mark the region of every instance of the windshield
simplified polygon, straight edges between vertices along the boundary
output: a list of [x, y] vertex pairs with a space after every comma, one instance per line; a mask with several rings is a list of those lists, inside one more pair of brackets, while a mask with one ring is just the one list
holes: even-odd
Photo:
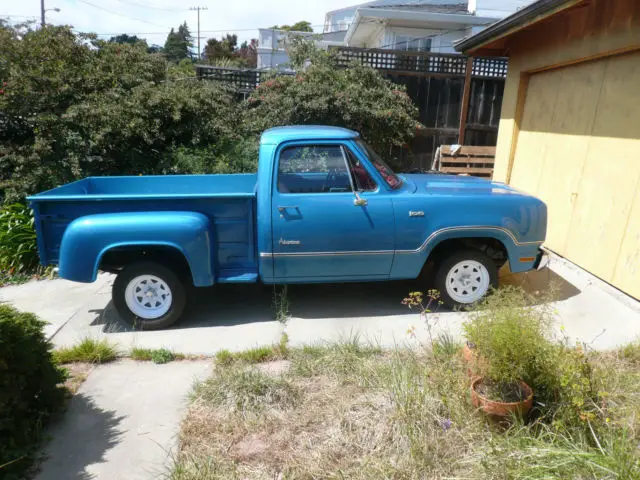
[[393, 171], [380, 157], [377, 153], [362, 140], [358, 139], [356, 141], [358, 145], [366, 154], [369, 160], [386, 182], [392, 189], [397, 189], [402, 185], [402, 181]]

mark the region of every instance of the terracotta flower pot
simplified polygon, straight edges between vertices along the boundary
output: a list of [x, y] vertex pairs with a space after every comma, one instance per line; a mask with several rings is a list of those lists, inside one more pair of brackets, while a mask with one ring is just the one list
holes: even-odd
[[462, 350], [463, 358], [467, 366], [467, 373], [469, 377], [473, 378], [478, 376], [480, 369], [486, 366], [486, 360], [482, 357], [480, 357], [473, 346], [469, 346], [469, 342], [465, 342]]
[[478, 393], [476, 389], [482, 382], [484, 378], [476, 378], [472, 381], [471, 388], [471, 397], [474, 407], [482, 409], [486, 414], [502, 417], [506, 417], [513, 413], [524, 415], [531, 409], [533, 402], [533, 390], [523, 381], [520, 382], [521, 387], [526, 394], [525, 400], [517, 402], [503, 402], [491, 400]]

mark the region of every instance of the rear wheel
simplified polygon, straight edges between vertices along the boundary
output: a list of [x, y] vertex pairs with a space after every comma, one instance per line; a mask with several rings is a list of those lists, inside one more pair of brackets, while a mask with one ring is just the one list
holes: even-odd
[[435, 287], [440, 293], [440, 297], [444, 304], [450, 307], [458, 307], [472, 305], [480, 300], [489, 293], [491, 289], [498, 287], [498, 269], [493, 260], [479, 250], [468, 249], [456, 252], [444, 258], [438, 266], [435, 281]]
[[186, 303], [186, 292], [182, 282], [169, 268], [154, 262], [139, 262], [125, 267], [118, 275], [113, 285], [112, 296], [115, 307], [122, 318], [143, 330], [150, 330], [166, 328], [178, 320], [182, 314]]

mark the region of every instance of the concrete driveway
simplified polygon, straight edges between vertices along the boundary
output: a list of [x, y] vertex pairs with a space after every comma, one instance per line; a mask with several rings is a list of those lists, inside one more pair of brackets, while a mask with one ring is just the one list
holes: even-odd
[[[0, 300], [11, 303], [21, 310], [32, 311], [48, 322], [47, 332], [56, 346], [72, 345], [85, 337], [109, 339], [125, 352], [134, 346], [149, 348], [168, 348], [180, 353], [211, 355], [224, 348], [234, 351], [277, 342], [286, 331], [292, 346], [334, 340], [355, 335], [387, 347], [412, 341], [406, 332], [413, 324], [419, 341], [426, 341], [427, 333], [417, 314], [399, 303], [408, 292], [421, 289], [415, 282], [402, 282], [290, 286], [291, 317], [285, 325], [275, 320], [273, 308], [273, 287], [254, 285], [221, 285], [205, 289], [194, 289], [184, 318], [168, 330], [144, 332], [133, 330], [119, 318], [110, 300], [113, 275], [103, 274], [95, 284], [78, 284], [58, 279], [0, 288]], [[558, 326], [563, 325], [568, 336], [590, 343], [594, 348], [608, 349], [640, 337], [640, 303], [626, 296], [560, 257], [553, 257], [547, 270], [522, 274], [503, 274], [502, 283], [521, 284], [531, 291], [544, 291], [552, 281], [558, 288], [558, 300], [553, 304], [558, 314]], [[457, 312], [439, 312], [436, 329], [459, 337], [466, 314]]]
[[[147, 332], [134, 331], [120, 320], [111, 303], [110, 294], [113, 275], [102, 275], [95, 284], [76, 284], [62, 280], [41, 281], [0, 289], [0, 301], [10, 302], [21, 310], [32, 311], [48, 322], [47, 333], [57, 347], [71, 345], [85, 337], [106, 338], [125, 352], [134, 346], [153, 348], [165, 347], [181, 353], [212, 355], [224, 348], [235, 351], [277, 342], [286, 332], [292, 345], [309, 344], [354, 336], [386, 346], [427, 341], [427, 331], [417, 315], [399, 303], [403, 297], [421, 287], [413, 282], [377, 284], [289, 286], [291, 316], [285, 325], [273, 319], [273, 288], [254, 285], [223, 285], [208, 289], [194, 289], [185, 318], [174, 327], [163, 331]], [[127, 478], [145, 480], [160, 478], [169, 471], [181, 417], [192, 381], [206, 377], [213, 367], [210, 360], [174, 362], [164, 366], [123, 360], [115, 363], [96, 367], [71, 401], [68, 412], [50, 431], [52, 439], [45, 448], [45, 459], [37, 480], [60, 479], [102, 479]], [[565, 333], [601, 349], [611, 348], [640, 337], [640, 304], [562, 259], [554, 256], [548, 269], [519, 275], [503, 274], [502, 283], [520, 284], [530, 291], [543, 291], [552, 283], [556, 284], [558, 300], [553, 303], [558, 317], [556, 327], [564, 326]], [[435, 329], [459, 336], [466, 313], [438, 312]], [[417, 339], [410, 337], [406, 331], [414, 325]]]

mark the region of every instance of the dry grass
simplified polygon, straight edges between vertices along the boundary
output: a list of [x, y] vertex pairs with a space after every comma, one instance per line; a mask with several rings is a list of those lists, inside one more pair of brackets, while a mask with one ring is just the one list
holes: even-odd
[[291, 366], [287, 372], [269, 375], [255, 366], [234, 362], [218, 367], [211, 378], [195, 388], [192, 401], [180, 433], [180, 449], [169, 477], [173, 480], [238, 479], [417, 479], [471, 478], [506, 479], [517, 478], [640, 479], [640, 364], [623, 358], [623, 353], [598, 354], [596, 359], [595, 386], [606, 394], [611, 420], [591, 436], [582, 430], [559, 431], [535, 421], [525, 424], [516, 422], [506, 429], [489, 421], [473, 410], [468, 399], [468, 381], [455, 349], [450, 345], [435, 356], [429, 353], [404, 350], [385, 352], [351, 342], [289, 351]]
[[65, 365], [65, 369], [68, 375], [63, 385], [72, 396], [78, 391], [80, 387], [88, 377], [91, 371], [95, 368], [95, 364], [89, 363], [76, 362]]

